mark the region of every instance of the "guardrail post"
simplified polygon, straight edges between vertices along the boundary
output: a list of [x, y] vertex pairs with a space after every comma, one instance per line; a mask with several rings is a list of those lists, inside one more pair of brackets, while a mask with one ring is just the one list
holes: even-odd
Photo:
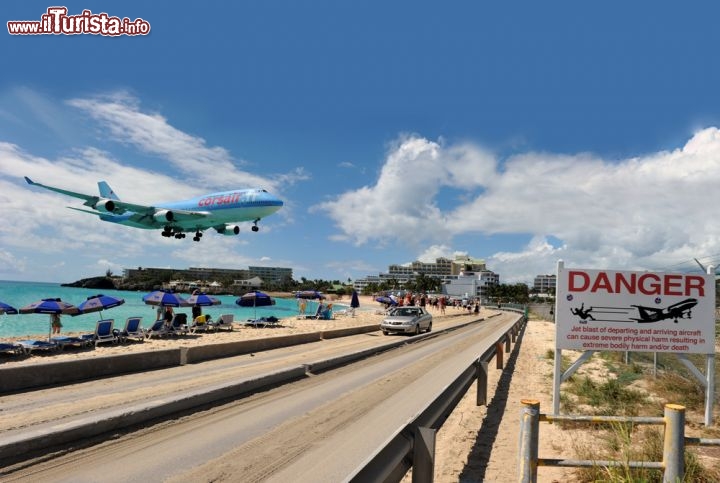
[[488, 362], [483, 361], [479, 361], [476, 363], [477, 385], [477, 389], [476, 406], [487, 405], [487, 397], [488, 375]]
[[414, 435], [412, 483], [432, 483], [434, 479], [434, 463], [436, 430], [425, 427], [417, 427]]
[[496, 346], [495, 350], [496, 354], [496, 369], [503, 369], [504, 366], [503, 361], [503, 346], [501, 342], [498, 342], [494, 345]]
[[665, 429], [663, 452], [663, 463], [665, 467], [663, 482], [669, 482], [684, 481], [684, 438], [685, 416], [685, 407], [677, 404], [666, 404], [664, 409]]
[[521, 412], [519, 455], [519, 481], [523, 483], [537, 483], [538, 446], [539, 434], [539, 421], [540, 401], [528, 399], [524, 399], [520, 401], [522, 405]]

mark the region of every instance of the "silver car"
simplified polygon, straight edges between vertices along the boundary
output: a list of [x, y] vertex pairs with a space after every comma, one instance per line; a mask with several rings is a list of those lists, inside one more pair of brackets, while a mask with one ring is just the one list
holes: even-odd
[[432, 328], [432, 316], [423, 308], [415, 306], [405, 306], [392, 309], [389, 315], [384, 319], [380, 325], [381, 329], [385, 335], [392, 333], [418, 334], [424, 331], [430, 332]]

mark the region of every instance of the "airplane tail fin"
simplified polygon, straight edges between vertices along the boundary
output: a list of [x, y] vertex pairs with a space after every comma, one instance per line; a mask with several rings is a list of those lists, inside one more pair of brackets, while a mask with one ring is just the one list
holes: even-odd
[[103, 198], [115, 200], [119, 200], [119, 198], [105, 181], [99, 181], [98, 185], [100, 196]]

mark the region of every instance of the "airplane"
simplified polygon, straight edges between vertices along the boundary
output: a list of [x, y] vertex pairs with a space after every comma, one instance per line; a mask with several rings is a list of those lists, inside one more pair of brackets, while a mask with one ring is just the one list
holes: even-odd
[[95, 211], [72, 207], [67, 207], [74, 210], [99, 216], [100, 220], [143, 229], [162, 229], [162, 237], [185, 238], [186, 233], [195, 232], [192, 240], [199, 242], [205, 230], [212, 228], [222, 235], [239, 235], [240, 229], [236, 222], [253, 221], [252, 231], [256, 232], [260, 229], [257, 224], [261, 219], [278, 211], [284, 202], [263, 189], [243, 189], [213, 193], [182, 201], [163, 203], [153, 206], [134, 204], [121, 201], [105, 181], [98, 182], [99, 196], [88, 195], [41, 184], [24, 177], [28, 184], [84, 200], [83, 205], [91, 208]]
[[647, 307], [635, 305], [631, 305], [631, 307], [636, 307], [639, 313], [640, 319], [630, 319], [642, 323], [656, 322], [667, 319], [673, 319], [676, 324], [679, 318], [685, 318], [692, 319], [691, 310], [698, 302], [698, 300], [694, 298], [689, 298], [675, 304], [671, 305], [664, 309], [661, 308]]

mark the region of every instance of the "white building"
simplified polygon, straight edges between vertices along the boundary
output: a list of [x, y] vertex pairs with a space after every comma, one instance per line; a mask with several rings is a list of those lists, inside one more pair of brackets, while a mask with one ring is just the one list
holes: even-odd
[[553, 275], [537, 275], [534, 279], [533, 287], [533, 291], [537, 293], [555, 293], [556, 285], [556, 275], [552, 274]]
[[445, 282], [443, 285], [443, 293], [451, 297], [472, 298], [479, 298], [484, 302], [487, 298], [488, 287], [499, 284], [499, 275], [489, 270], [479, 272], [465, 272], [458, 275], [450, 276], [444, 278]]

